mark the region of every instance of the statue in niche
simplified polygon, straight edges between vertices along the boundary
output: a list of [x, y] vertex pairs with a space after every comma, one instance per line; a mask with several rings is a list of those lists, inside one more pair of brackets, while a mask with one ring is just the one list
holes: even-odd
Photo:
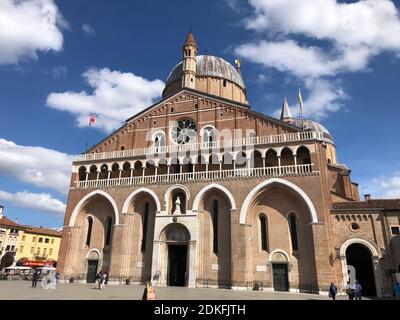
[[180, 204], [181, 206], [181, 201], [179, 196], [178, 195], [175, 201], [175, 212], [174, 210], [173, 214], [181, 214], [181, 209]]

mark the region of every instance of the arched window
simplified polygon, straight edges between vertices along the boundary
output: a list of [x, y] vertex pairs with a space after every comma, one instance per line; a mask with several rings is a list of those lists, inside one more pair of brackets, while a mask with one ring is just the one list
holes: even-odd
[[110, 245], [111, 241], [112, 222], [112, 218], [110, 217], [108, 217], [106, 225], [107, 225], [106, 234], [106, 239], [105, 246]]
[[311, 158], [309, 150], [305, 146], [301, 146], [297, 151], [297, 163], [300, 164], [311, 164]]
[[79, 169], [79, 181], [85, 181], [86, 179], [86, 167], [82, 166]]
[[255, 139], [256, 135], [254, 131], [251, 131], [249, 132], [247, 137], [250, 144], [254, 144]]
[[215, 199], [213, 203], [212, 214], [213, 232], [213, 253], [218, 254], [218, 208], [218, 201], [216, 200]]
[[88, 217], [87, 219], [88, 227], [87, 231], [86, 246], [90, 246], [91, 236], [93, 224], [93, 220], [92, 217]]
[[295, 214], [291, 213], [289, 216], [289, 224], [291, 240], [292, 245], [292, 249], [293, 251], [297, 251], [298, 249], [298, 242], [297, 233], [296, 218]]
[[203, 129], [203, 142], [207, 144], [208, 144], [208, 146], [212, 145], [215, 141], [216, 143], [216, 130], [212, 127], [207, 127]]
[[165, 147], [166, 143], [165, 141], [165, 137], [164, 133], [161, 132], [156, 134], [154, 139], [156, 151], [157, 152], [161, 151], [160, 148]]
[[263, 214], [261, 214], [259, 218], [260, 220], [260, 226], [261, 244], [261, 250], [266, 251], [268, 251], [268, 224], [267, 217]]
[[99, 179], [107, 179], [108, 177], [108, 166], [105, 164], [104, 163], [101, 167], [100, 172]]
[[143, 253], [146, 249], [146, 239], [148, 223], [149, 209], [149, 203], [147, 202], [146, 201], [144, 209], [144, 213], [142, 229], [142, 235], [141, 250]]

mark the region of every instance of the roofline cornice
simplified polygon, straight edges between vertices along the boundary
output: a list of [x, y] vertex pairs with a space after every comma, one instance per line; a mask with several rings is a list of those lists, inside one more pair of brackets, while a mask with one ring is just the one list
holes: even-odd
[[[202, 98], [212, 100], [218, 103], [223, 103], [229, 106], [239, 108], [249, 113], [279, 125], [283, 127], [288, 128], [294, 130], [298, 132], [303, 131], [296, 126], [289, 124], [278, 119], [252, 110], [250, 105], [245, 104], [231, 100], [216, 96], [192, 89], [188, 88], [183, 88], [175, 93], [158, 101], [131, 117], [127, 119], [123, 125], [107, 136], [86, 152], [83, 153], [89, 153], [112, 136], [113, 135], [118, 133], [124, 128], [131, 122], [141, 117], [144, 113], [153, 111], [155, 108], [169, 100], [173, 99], [177, 96], [183, 93], [188, 93], [197, 95]], [[149, 117], [151, 118], [151, 114]]]

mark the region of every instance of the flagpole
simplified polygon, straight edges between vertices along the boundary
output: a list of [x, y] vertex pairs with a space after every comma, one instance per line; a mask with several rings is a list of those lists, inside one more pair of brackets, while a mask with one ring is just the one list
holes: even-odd
[[304, 125], [303, 108], [303, 104], [301, 92], [301, 85], [299, 82], [298, 89], [298, 96], [300, 111], [301, 126], [303, 131], [304, 131]]
[[85, 153], [89, 152], [88, 151], [88, 142], [89, 138], [90, 128], [94, 123], [95, 119], [95, 116], [94, 115], [90, 115], [89, 118], [89, 124], [86, 135], [86, 140]]
[[89, 124], [86, 135], [86, 139], [85, 152], [86, 154], [88, 151], [88, 141], [89, 137], [90, 123], [90, 117], [89, 120]]

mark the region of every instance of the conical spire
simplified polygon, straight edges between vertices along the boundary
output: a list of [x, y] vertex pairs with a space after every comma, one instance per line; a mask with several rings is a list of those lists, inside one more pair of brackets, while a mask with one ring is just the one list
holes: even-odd
[[188, 45], [188, 44], [192, 45], [197, 46], [194, 36], [191, 30], [190, 31], [187, 37], [184, 45]]
[[287, 122], [291, 121], [293, 117], [292, 116], [291, 110], [288, 104], [286, 97], [284, 97], [284, 99], [282, 107], [281, 116], [281, 120]]

